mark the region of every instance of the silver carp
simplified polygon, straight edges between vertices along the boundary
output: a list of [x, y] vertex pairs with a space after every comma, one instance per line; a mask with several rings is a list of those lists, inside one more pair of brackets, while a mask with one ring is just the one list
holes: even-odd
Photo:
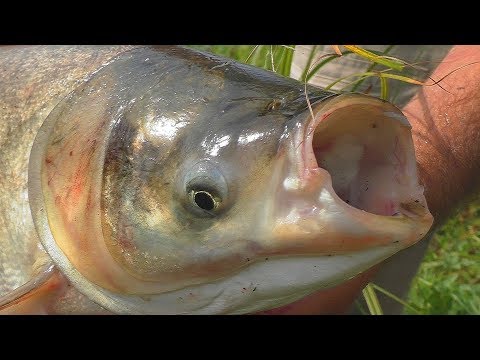
[[29, 46], [0, 48], [0, 314], [19, 313], [66, 314], [97, 313], [144, 314], [237, 314], [257, 312], [285, 305], [323, 288], [341, 283], [420, 240], [433, 224], [418, 177], [410, 126], [403, 113], [390, 103], [361, 94], [334, 94], [270, 72], [214, 55], [180, 47], [96, 46]]

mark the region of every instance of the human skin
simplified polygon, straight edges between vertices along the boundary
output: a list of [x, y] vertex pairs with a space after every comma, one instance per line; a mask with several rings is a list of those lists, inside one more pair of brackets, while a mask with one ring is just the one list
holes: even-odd
[[[425, 188], [425, 195], [431, 212], [435, 219], [433, 231], [443, 224], [450, 214], [478, 191], [480, 176], [480, 98], [480, 46], [459, 45], [453, 47], [430, 77], [437, 81], [448, 75], [440, 83], [441, 87], [437, 85], [421, 87], [414, 98], [402, 109], [412, 125], [412, 132], [417, 159], [420, 179]], [[360, 295], [361, 291], [376, 274], [382, 271], [382, 263], [336, 287], [315, 293], [301, 300], [280, 309], [264, 312], [268, 314], [344, 314], [350, 310], [355, 299]], [[426, 84], [432, 84], [431, 80]], [[404, 280], [409, 282], [411, 278]]]

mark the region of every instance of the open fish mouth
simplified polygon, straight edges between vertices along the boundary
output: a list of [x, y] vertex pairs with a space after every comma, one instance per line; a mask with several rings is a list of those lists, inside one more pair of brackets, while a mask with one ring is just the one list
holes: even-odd
[[[343, 105], [335, 106], [320, 116], [316, 117], [306, 129], [307, 133], [303, 152], [304, 166], [307, 171], [319, 168], [327, 170], [331, 176], [333, 189], [340, 198], [349, 205], [373, 214], [391, 216], [398, 216], [401, 212], [408, 213], [406, 204], [413, 198], [422, 196], [423, 188], [417, 185], [415, 159], [412, 155], [413, 148], [407, 133], [410, 126], [406, 118], [398, 111], [383, 109], [387, 105], [374, 101], [370, 98], [359, 98], [352, 97], [345, 99]], [[414, 199], [414, 203], [419, 204], [421, 199]]]
[[[315, 116], [299, 130], [291, 141], [288, 152], [289, 164], [285, 167], [283, 175], [285, 179], [277, 193], [278, 205], [276, 226], [274, 232], [277, 239], [275, 243], [279, 252], [296, 251], [300, 253], [333, 254], [357, 251], [376, 246], [398, 245], [404, 248], [410, 246], [424, 236], [433, 222], [423, 195], [423, 188], [418, 182], [415, 154], [408, 121], [399, 110], [387, 102], [361, 95], [351, 94], [338, 96], [314, 106]], [[291, 245], [280, 249], [279, 244]]]

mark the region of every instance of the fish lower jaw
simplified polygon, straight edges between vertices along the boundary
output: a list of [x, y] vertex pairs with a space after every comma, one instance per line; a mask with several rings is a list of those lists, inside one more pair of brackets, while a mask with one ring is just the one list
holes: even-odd
[[334, 286], [353, 277], [402, 249], [398, 246], [390, 245], [352, 253], [332, 256], [312, 256], [274, 257], [255, 262], [239, 272], [215, 282], [193, 286], [162, 294], [153, 294], [148, 296], [122, 295], [113, 293], [101, 288], [96, 288], [97, 297], [95, 301], [105, 308], [116, 313], [135, 314], [248, 314], [276, 308], [289, 304], [319, 290]]
[[248, 299], [232, 298], [229, 306], [221, 313], [232, 314], [240, 314], [253, 313], [272, 310], [282, 313], [287, 311], [289, 305], [315, 292], [335, 286], [352, 278], [400, 250], [399, 246], [385, 246], [348, 254], [343, 254], [328, 256], [305, 256], [278, 258], [272, 258], [268, 262], [259, 263], [255, 269], [255, 263], [250, 271], [242, 276], [247, 281], [249, 275], [255, 271], [258, 275], [263, 273], [262, 278], [257, 280], [253, 276], [249, 282], [256, 285], [256, 291], [251, 293]]

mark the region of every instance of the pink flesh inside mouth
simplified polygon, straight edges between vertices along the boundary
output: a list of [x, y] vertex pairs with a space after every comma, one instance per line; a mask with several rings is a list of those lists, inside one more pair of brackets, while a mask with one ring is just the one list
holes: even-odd
[[328, 171], [331, 176], [333, 188], [338, 196], [346, 203], [354, 207], [376, 215], [395, 216], [399, 214], [400, 203], [412, 200], [412, 184], [409, 180], [407, 161], [410, 160], [407, 148], [402, 140], [405, 136], [405, 127], [400, 125], [397, 120], [384, 115], [382, 111], [379, 115], [364, 109], [359, 105], [352, 105], [323, 115], [312, 124], [307, 131], [305, 147], [303, 154], [306, 168], [314, 169], [319, 167]]
[[[306, 139], [302, 154], [304, 165], [307, 171], [322, 168], [330, 173], [334, 192], [348, 205], [372, 214], [387, 216], [400, 216], [401, 203], [413, 201], [418, 190], [416, 180], [412, 182], [409, 177], [416, 177], [416, 173], [409, 174], [411, 167], [411, 161], [415, 162], [413, 148], [409, 149], [408, 142], [403, 141], [409, 134], [409, 129], [402, 125], [395, 119], [384, 115], [384, 111], [373, 114], [359, 105], [354, 105], [343, 109], [339, 109], [332, 113], [327, 113], [314, 121], [306, 130]], [[313, 294], [284, 306], [256, 313], [254, 314], [269, 315], [294, 314], [305, 303], [311, 302], [314, 297], [321, 297], [322, 289]]]

